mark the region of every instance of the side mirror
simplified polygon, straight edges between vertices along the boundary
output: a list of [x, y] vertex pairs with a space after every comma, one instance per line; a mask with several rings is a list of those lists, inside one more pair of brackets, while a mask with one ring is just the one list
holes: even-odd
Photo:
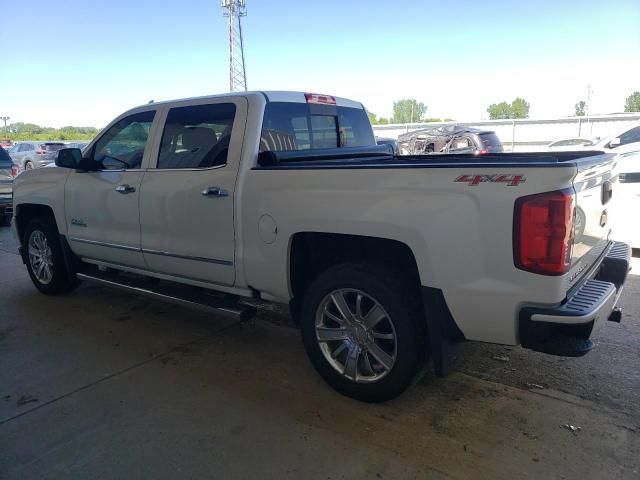
[[621, 142], [620, 138], [618, 137], [614, 138], [609, 142], [609, 148], [614, 148], [620, 146]]
[[82, 153], [80, 149], [76, 148], [65, 148], [58, 151], [55, 163], [57, 167], [76, 169], [82, 161]]

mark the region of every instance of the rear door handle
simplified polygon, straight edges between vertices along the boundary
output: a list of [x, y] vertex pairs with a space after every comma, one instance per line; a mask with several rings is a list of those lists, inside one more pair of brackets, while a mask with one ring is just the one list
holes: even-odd
[[131, 186], [127, 184], [122, 184], [124, 185], [118, 185], [115, 189], [115, 191], [119, 193], [124, 194], [132, 193], [136, 191], [136, 188]]
[[204, 196], [211, 197], [225, 197], [229, 196], [229, 192], [225, 190], [218, 187], [208, 187], [203, 190], [202, 190], [201, 194]]

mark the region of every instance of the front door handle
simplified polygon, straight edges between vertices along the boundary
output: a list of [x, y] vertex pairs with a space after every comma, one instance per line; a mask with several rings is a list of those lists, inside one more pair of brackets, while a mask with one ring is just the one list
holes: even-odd
[[203, 190], [202, 190], [201, 194], [204, 196], [211, 197], [225, 197], [229, 196], [229, 192], [225, 190], [218, 187], [208, 187]]
[[132, 193], [136, 191], [136, 188], [131, 186], [127, 184], [122, 184], [124, 185], [118, 185], [115, 190], [115, 191], [119, 193], [124, 194]]

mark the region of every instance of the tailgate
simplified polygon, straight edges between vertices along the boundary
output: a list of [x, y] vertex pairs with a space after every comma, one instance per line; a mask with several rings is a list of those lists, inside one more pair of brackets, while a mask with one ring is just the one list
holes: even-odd
[[610, 212], [612, 207], [614, 188], [617, 181], [615, 174], [615, 161], [613, 156], [606, 156], [603, 162], [595, 163], [591, 161], [578, 164], [578, 171], [573, 183], [576, 194], [576, 213], [574, 231], [575, 237], [570, 274], [570, 286], [574, 285], [582, 276], [588, 272], [590, 267], [596, 263], [608, 244], [611, 233], [611, 219]]

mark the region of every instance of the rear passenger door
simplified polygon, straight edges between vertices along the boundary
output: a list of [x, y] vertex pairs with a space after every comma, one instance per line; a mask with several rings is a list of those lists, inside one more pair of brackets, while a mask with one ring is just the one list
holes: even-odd
[[235, 280], [234, 194], [242, 147], [248, 101], [242, 97], [224, 97], [226, 98], [188, 101], [168, 108], [164, 113], [166, 117], [159, 147], [142, 182], [140, 205], [141, 243], [145, 260], [150, 270], [194, 281], [232, 286]]

